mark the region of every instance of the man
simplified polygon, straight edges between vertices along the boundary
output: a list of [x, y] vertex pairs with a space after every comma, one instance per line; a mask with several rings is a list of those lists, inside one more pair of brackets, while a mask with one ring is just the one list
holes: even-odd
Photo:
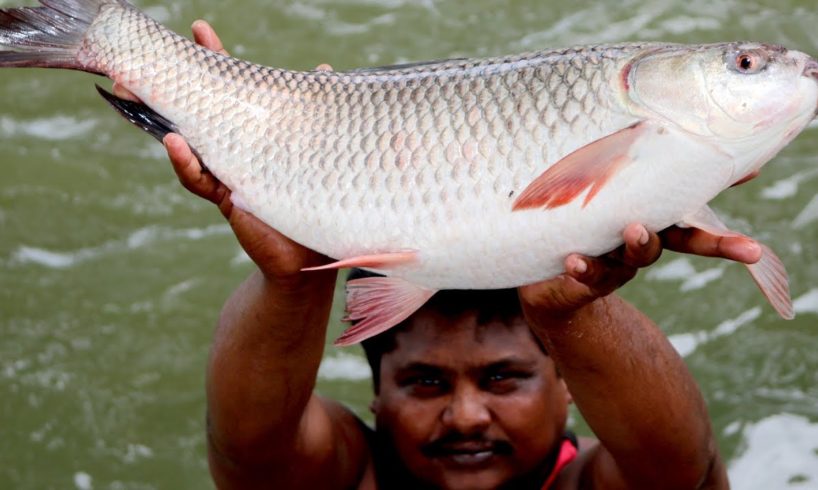
[[[227, 301], [218, 324], [207, 372], [209, 463], [218, 488], [331, 489], [370, 488], [558, 488], [665, 489], [728, 488], [726, 477], [700, 392], [679, 356], [653, 322], [611, 292], [658, 258], [663, 246], [679, 251], [726, 258], [751, 263], [760, 259], [760, 246], [746, 237], [718, 238], [697, 230], [669, 229], [660, 237], [635, 224], [624, 230], [624, 247], [600, 259], [569, 255], [563, 276], [514, 291], [474, 292], [443, 292], [396, 328], [367, 342], [366, 351], [373, 368], [375, 431], [367, 427], [348, 409], [313, 392], [324, 346], [336, 275], [334, 271], [300, 272], [303, 268], [326, 264], [328, 259], [295, 243], [231, 204], [229, 191], [202, 167], [179, 135], [168, 135], [163, 142], [182, 184], [193, 193], [217, 204], [257, 269]], [[568, 405], [573, 399], [599, 440], [580, 440], [577, 449], [565, 429]], [[222, 52], [221, 42], [205, 22], [193, 24], [194, 39], [206, 47]]]

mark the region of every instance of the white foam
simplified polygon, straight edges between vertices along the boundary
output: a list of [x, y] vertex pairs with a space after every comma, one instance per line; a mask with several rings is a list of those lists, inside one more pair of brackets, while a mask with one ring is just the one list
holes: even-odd
[[771, 185], [764, 188], [760, 193], [762, 198], [770, 200], [783, 200], [794, 196], [798, 193], [799, 186], [802, 182], [811, 178], [818, 174], [816, 169], [799, 172], [787, 178], [776, 181]]
[[695, 274], [696, 270], [688, 259], [684, 257], [680, 257], [665, 264], [648, 269], [645, 277], [650, 280], [666, 281], [681, 280], [689, 277]]
[[154, 456], [153, 450], [144, 445], [131, 443], [132, 444], [128, 444], [126, 453], [123, 457], [124, 462], [127, 464], [132, 464], [136, 462], [141, 459], [148, 459]]
[[246, 264], [252, 262], [252, 259], [247, 254], [244, 249], [239, 247], [238, 251], [230, 263], [234, 266]]
[[711, 268], [687, 278], [680, 287], [680, 291], [685, 292], [704, 288], [706, 285], [722, 277], [724, 272], [724, 268]]
[[92, 477], [87, 473], [81, 471], [74, 474], [73, 478], [76, 488], [80, 490], [90, 490], [93, 488], [92, 481]]
[[728, 471], [732, 487], [737, 490], [759, 490], [792, 488], [799, 489], [818, 489], [818, 426], [802, 416], [784, 413], [771, 416], [746, 426], [743, 432], [744, 449], [741, 455], [730, 462]]
[[96, 121], [88, 119], [82, 120], [72, 117], [59, 115], [51, 117], [34, 119], [26, 121], [20, 121], [6, 117], [0, 117], [0, 132], [5, 136], [16, 136], [21, 135], [53, 141], [71, 139], [88, 134], [96, 127]]
[[46, 250], [33, 247], [21, 246], [12, 256], [13, 261], [24, 263], [32, 263], [55, 269], [63, 269], [75, 264], [77, 260], [74, 254], [68, 253], [53, 252]]
[[798, 187], [798, 180], [794, 178], [789, 178], [787, 179], [783, 179], [775, 182], [771, 185], [764, 188], [761, 192], [761, 197], [765, 199], [774, 200], [780, 200], [792, 197], [797, 193]]
[[810, 201], [795, 218], [792, 223], [793, 228], [800, 229], [817, 220], [818, 220], [818, 195], [815, 195]]
[[113, 240], [94, 247], [87, 247], [72, 251], [53, 251], [40, 248], [21, 245], [11, 255], [11, 264], [34, 264], [54, 269], [64, 269], [72, 267], [87, 261], [103, 257], [124, 250], [136, 249], [152, 245], [158, 242], [180, 240], [178, 239], [197, 240], [216, 235], [222, 235], [230, 233], [229, 225], [221, 224], [200, 228], [176, 229], [153, 227], [147, 227], [136, 230], [122, 240]]
[[815, 288], [800, 296], [794, 300], [793, 305], [794, 311], [798, 314], [803, 314], [807, 313], [818, 314], [818, 288]]
[[694, 31], [703, 30], [720, 30], [721, 24], [718, 20], [711, 17], [696, 17], [683, 15], [679, 15], [662, 22], [660, 28], [665, 32], [675, 35], [679, 35]]
[[328, 380], [344, 380], [359, 381], [371, 378], [371, 371], [367, 362], [361, 357], [349, 354], [339, 353], [332, 357], [327, 357], [323, 359], [319, 368], [318, 376], [323, 379]]
[[725, 336], [731, 335], [741, 327], [748, 324], [761, 316], [762, 311], [761, 307], [757, 306], [744, 312], [736, 318], [726, 320], [722, 322], [710, 331], [700, 331], [674, 335], [667, 337], [680, 356], [685, 357], [693, 353], [699, 346]]

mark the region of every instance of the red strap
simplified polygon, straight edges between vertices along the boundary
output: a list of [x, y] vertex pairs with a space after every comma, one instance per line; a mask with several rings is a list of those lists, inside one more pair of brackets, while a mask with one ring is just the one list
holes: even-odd
[[577, 449], [571, 441], [563, 438], [557, 460], [549, 476], [543, 485], [542, 490], [548, 490], [555, 480], [557, 476], [562, 470], [567, 465], [577, 457]]

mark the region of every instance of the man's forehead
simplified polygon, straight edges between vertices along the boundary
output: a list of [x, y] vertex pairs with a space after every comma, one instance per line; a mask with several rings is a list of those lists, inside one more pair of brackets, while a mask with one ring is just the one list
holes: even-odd
[[477, 323], [477, 312], [466, 312], [455, 317], [444, 316], [432, 311], [420, 311], [412, 318], [406, 328], [396, 334], [396, 348], [384, 356], [403, 365], [415, 362], [438, 363], [448, 363], [461, 359], [470, 359], [488, 363], [506, 359], [544, 355], [522, 317], [516, 317], [505, 320], [496, 319], [483, 323]]

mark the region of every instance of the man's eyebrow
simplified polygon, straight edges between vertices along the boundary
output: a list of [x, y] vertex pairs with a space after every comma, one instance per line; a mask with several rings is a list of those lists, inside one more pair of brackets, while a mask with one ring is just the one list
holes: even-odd
[[533, 359], [526, 359], [514, 356], [503, 358], [492, 362], [482, 367], [485, 370], [494, 370], [510, 368], [515, 369], [535, 369], [537, 365], [537, 361]]
[[417, 372], [444, 372], [447, 370], [444, 367], [423, 362], [415, 361], [402, 366], [398, 366], [396, 370], [398, 372], [416, 371]]

